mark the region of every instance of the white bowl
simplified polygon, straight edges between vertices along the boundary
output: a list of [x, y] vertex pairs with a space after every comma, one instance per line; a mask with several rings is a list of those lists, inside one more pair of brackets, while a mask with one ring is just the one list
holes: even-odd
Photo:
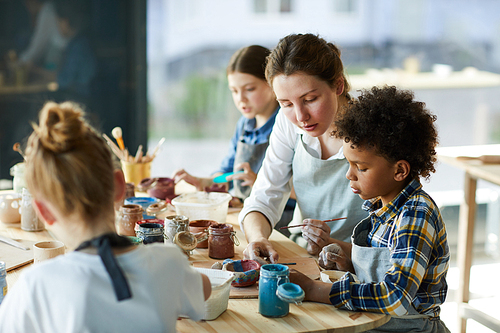
[[[329, 270], [325, 270], [320, 272], [320, 276], [322, 281], [325, 282], [332, 283], [340, 279], [346, 272], [347, 271]], [[351, 274], [354, 278], [355, 282], [360, 283], [360, 282], [356, 275], [351, 273]]]

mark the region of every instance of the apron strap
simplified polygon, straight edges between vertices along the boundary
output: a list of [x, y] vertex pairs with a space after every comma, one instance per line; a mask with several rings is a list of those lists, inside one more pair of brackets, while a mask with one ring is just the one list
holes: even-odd
[[112, 284], [118, 301], [120, 301], [131, 298], [132, 296], [127, 280], [116, 259], [111, 248], [116, 247], [121, 248], [130, 246], [133, 244], [126, 237], [120, 236], [115, 233], [108, 233], [84, 242], [77, 247], [75, 251], [79, 251], [86, 248], [91, 247], [97, 248], [100, 257], [111, 279]]

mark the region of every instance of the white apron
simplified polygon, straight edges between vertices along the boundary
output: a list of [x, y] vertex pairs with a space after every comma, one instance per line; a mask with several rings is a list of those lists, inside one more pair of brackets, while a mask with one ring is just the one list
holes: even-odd
[[[385, 274], [392, 266], [390, 259], [390, 249], [387, 247], [372, 247], [367, 245], [367, 237], [371, 227], [370, 217], [367, 217], [355, 227], [352, 237], [352, 249], [351, 258], [355, 271], [356, 276], [358, 277], [361, 283], [377, 283], [383, 281]], [[373, 330], [366, 331], [368, 332], [437, 332], [439, 333], [450, 332], [444, 324], [439, 318], [431, 318], [430, 316], [420, 314], [412, 305], [406, 316], [394, 316], [385, 324]]]
[[[323, 220], [344, 217], [348, 219], [327, 223], [331, 230], [330, 236], [341, 241], [350, 242], [353, 229], [361, 220], [367, 216], [367, 212], [362, 209], [363, 200], [351, 190], [349, 181], [346, 177], [349, 165], [346, 159], [338, 159], [324, 160], [314, 157], [306, 150], [302, 135], [298, 135], [292, 164], [293, 180], [297, 201], [293, 224], [301, 224], [302, 220], [307, 218]], [[293, 232], [301, 232], [293, 229], [291, 238], [303, 247], [305, 240], [298, 234]]]

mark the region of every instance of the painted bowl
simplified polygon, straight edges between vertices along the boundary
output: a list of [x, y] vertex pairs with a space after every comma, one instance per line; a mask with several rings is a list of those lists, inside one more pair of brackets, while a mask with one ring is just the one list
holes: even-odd
[[232, 282], [231, 285], [235, 287], [245, 287], [250, 286], [254, 284], [258, 281], [260, 273], [260, 269], [261, 265], [257, 261], [251, 260], [235, 260], [227, 259], [223, 261], [223, 270], [235, 272], [235, 278]]

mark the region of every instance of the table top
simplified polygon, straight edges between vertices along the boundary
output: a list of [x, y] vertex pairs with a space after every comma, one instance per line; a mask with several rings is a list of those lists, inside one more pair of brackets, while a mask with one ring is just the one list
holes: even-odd
[[[241, 332], [271, 331], [278, 332], [360, 332], [377, 327], [385, 323], [391, 318], [387, 315], [364, 312], [356, 312], [340, 310], [331, 305], [311, 302], [304, 302], [301, 306], [290, 304], [290, 313], [282, 318], [266, 318], [258, 313], [258, 299], [236, 299], [230, 298], [228, 308], [217, 320], [196, 322], [189, 319], [178, 320], [177, 327], [178, 332], [232, 332], [236, 331]], [[280, 262], [289, 262], [296, 258], [305, 258], [310, 257], [307, 251], [275, 230], [269, 238], [280, 255]], [[11, 238], [38, 241], [54, 239], [50, 231], [28, 232], [21, 230], [19, 224], [9, 225], [0, 222], [0, 234]], [[242, 253], [247, 244], [244, 235], [240, 229], [237, 220], [239, 209], [229, 208], [227, 219], [227, 223], [232, 224], [241, 245], [235, 247], [235, 255], [234, 260], [242, 259]], [[7, 281], [9, 288], [14, 285], [22, 271], [31, 265], [29, 264], [9, 271], [7, 275]], [[208, 257], [208, 249], [195, 249], [189, 260], [193, 262], [204, 260], [215, 260]]]
[[459, 156], [478, 157], [484, 155], [500, 155], [500, 144], [491, 144], [489, 145], [474, 145], [466, 146], [444, 147], [440, 147], [436, 149], [438, 155], [438, 159], [443, 162], [456, 167], [465, 171], [474, 177], [488, 181], [494, 184], [500, 185], [500, 164], [486, 164], [478, 160], [465, 160], [456, 158]]

